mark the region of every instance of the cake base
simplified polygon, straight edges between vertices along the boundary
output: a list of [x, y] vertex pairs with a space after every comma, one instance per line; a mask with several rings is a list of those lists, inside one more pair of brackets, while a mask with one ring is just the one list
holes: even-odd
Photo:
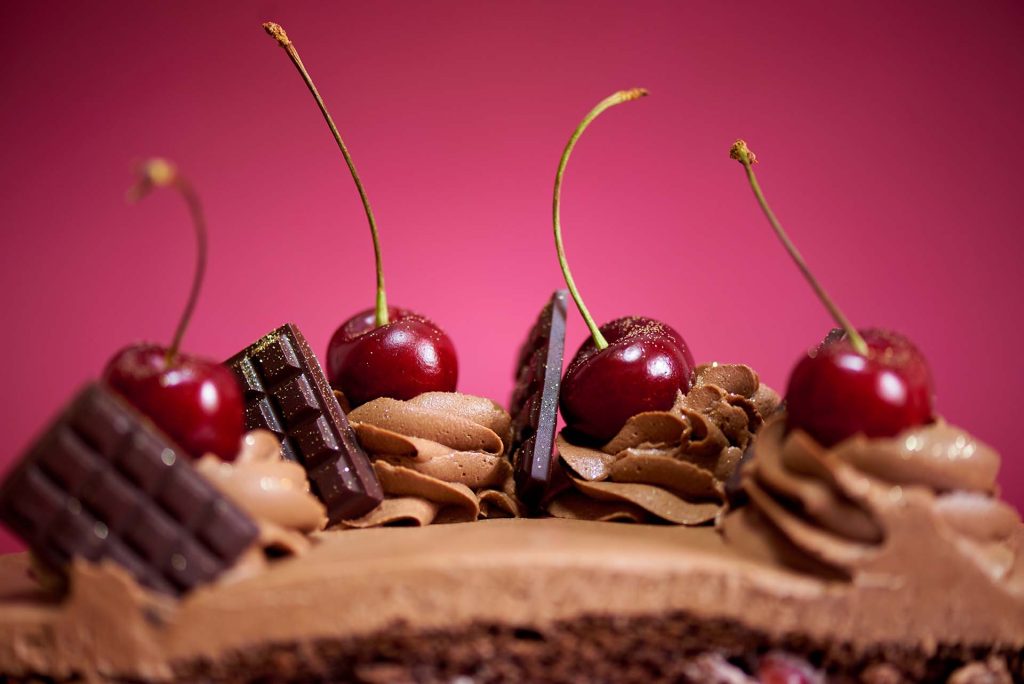
[[321, 533], [314, 549], [304, 557], [279, 561], [267, 572], [250, 579], [203, 588], [176, 603], [150, 603], [111, 568], [76, 568], [71, 595], [59, 604], [45, 598], [26, 577], [27, 557], [23, 554], [0, 558], [0, 667], [0, 681], [90, 681], [285, 682], [289, 681], [442, 682], [708, 681], [695, 675], [701, 654], [716, 653], [745, 666], [768, 650], [780, 649], [802, 656], [830, 673], [830, 681], [943, 681], [962, 665], [994, 659], [1018, 681], [1024, 680], [1024, 615], [1013, 609], [1004, 614], [968, 615], [955, 597], [921, 597], [912, 585], [877, 582], [867, 586], [826, 580], [747, 560], [728, 547], [713, 529], [516, 519], [439, 526]]
[[[891, 684], [895, 682], [943, 682], [969, 663], [998, 663], [996, 671], [1016, 672], [1018, 682], [1024, 667], [1021, 652], [942, 647], [930, 655], [895, 644], [880, 645], [858, 653], [841, 644], [815, 644], [798, 636], [772, 640], [734, 623], [696, 620], [686, 613], [643, 619], [585, 618], [539, 630], [493, 625], [478, 625], [458, 631], [423, 633], [399, 625], [385, 634], [355, 640], [324, 640], [308, 644], [277, 645], [254, 652], [238, 653], [219, 662], [197, 662], [178, 671], [181, 681], [238, 684], [253, 682], [435, 682], [439, 683], [528, 682], [573, 683], [577, 682], [644, 683], [666, 681], [708, 684], [700, 659], [710, 652], [753, 672], [759, 656], [774, 650], [795, 654], [828, 673], [828, 681]], [[994, 684], [1000, 679], [982, 680]]]

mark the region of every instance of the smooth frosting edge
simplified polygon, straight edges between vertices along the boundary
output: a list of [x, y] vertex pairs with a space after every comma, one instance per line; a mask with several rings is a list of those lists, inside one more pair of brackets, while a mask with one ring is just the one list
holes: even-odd
[[[231, 585], [201, 590], [182, 601], [157, 645], [163, 665], [199, 657], [222, 658], [233, 649], [320, 638], [351, 638], [381, 632], [399, 620], [425, 630], [480, 623], [544, 625], [587, 615], [656, 615], [680, 611], [701, 618], [731, 619], [774, 637], [792, 633], [847, 642], [865, 648], [885, 640], [927, 649], [938, 643], [1001, 644], [1024, 649], [1024, 611], [975, 616], [969, 625], [947, 618], [974, 612], [970, 601], [954, 597], [953, 604], [924, 614], [908, 609], [928, 598], [911, 587], [859, 586], [828, 582], [739, 558], [710, 528], [686, 529], [658, 526], [620, 526], [580, 521], [517, 519], [413, 529], [386, 529], [319, 533], [320, 542], [302, 562], [284, 561], [260, 576]], [[0, 614], [0, 635], [13, 637], [30, 621], [42, 630], [60, 617], [60, 608], [7, 602]], [[13, 671], [12, 651], [0, 651], [0, 671]], [[324, 611], [323, 605], [346, 605], [346, 612]], [[272, 618], [284, 612], [291, 617], [286, 625]], [[839, 624], [829, 616], [838, 614], [847, 616]], [[704, 590], [691, 591], [696, 582]]]

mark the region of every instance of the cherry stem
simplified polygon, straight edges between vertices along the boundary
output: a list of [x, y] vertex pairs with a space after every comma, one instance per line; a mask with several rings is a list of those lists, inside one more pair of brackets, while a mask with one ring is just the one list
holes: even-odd
[[786, 250], [838, 325], [844, 329], [852, 346], [859, 354], [867, 356], [869, 352], [867, 344], [851, 323], [832, 300], [811, 272], [803, 258], [782, 227], [766, 200], [752, 168], [753, 164], [757, 163], [757, 157], [747, 146], [744, 140], [737, 140], [730, 149], [730, 157], [740, 162], [744, 168], [751, 187], [758, 202], [774, 231]]
[[616, 105], [635, 100], [648, 95], [648, 91], [641, 87], [628, 90], [618, 91], [600, 102], [584, 117], [571, 136], [561, 156], [555, 179], [553, 201], [553, 220], [555, 244], [559, 262], [566, 284], [579, 311], [589, 329], [596, 346], [600, 350], [607, 348], [608, 344], [585, 305], [572, 277], [565, 254], [562, 237], [560, 215], [561, 189], [564, 173], [571, 153], [580, 137], [593, 120], [606, 110]]
[[352, 158], [325, 104], [294, 46], [281, 26], [273, 22], [265, 22], [263, 27], [269, 35], [273, 37], [286, 52], [307, 86], [326, 122], [344, 158], [357, 189], [369, 223], [375, 257], [376, 285], [375, 325], [379, 327], [388, 323], [389, 318], [378, 232], [376, 222], [367, 195]]
[[191, 216], [197, 244], [196, 266], [189, 296], [184, 310], [179, 321], [170, 346], [165, 354], [165, 365], [170, 367], [175, 360], [183, 337], [191, 318], [196, 305], [204, 277], [207, 259], [207, 232], [205, 218], [200, 200], [190, 184], [178, 172], [175, 166], [165, 159], [149, 159], [140, 166], [138, 182], [128, 191], [128, 199], [133, 202], [145, 197], [156, 187], [171, 187], [183, 197]]

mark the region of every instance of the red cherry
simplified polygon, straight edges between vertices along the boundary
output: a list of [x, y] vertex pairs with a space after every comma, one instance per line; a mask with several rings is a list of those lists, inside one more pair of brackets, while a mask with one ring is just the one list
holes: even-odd
[[178, 353], [180, 345], [198, 299], [205, 271], [207, 245], [206, 226], [200, 200], [190, 185], [168, 161], [153, 158], [141, 165], [139, 181], [129, 192], [129, 198], [141, 198], [157, 187], [171, 187], [182, 196], [191, 214], [197, 242], [196, 265], [189, 297], [169, 348], [148, 344], [133, 345], [121, 350], [108, 362], [103, 375], [108, 384], [125, 397], [192, 456], [197, 458], [207, 453], [213, 453], [225, 460], [234, 460], [244, 429], [242, 391], [233, 373], [221, 364]]
[[611, 440], [631, 416], [645, 411], [670, 409], [680, 389], [686, 392], [690, 387], [694, 369], [694, 360], [682, 336], [669, 326], [649, 318], [631, 317], [617, 319], [599, 328], [587, 309], [571, 275], [563, 244], [560, 218], [561, 189], [568, 160], [575, 145], [589, 125], [608, 108], [647, 96], [646, 89], [636, 88], [617, 92], [602, 100], [585, 116], [568, 141], [556, 172], [553, 201], [553, 223], [556, 253], [568, 289], [592, 335], [581, 347], [569, 365], [561, 386], [560, 407], [568, 428], [601, 442]]
[[908, 339], [896, 332], [868, 328], [860, 333], [868, 347], [867, 356], [858, 353], [846, 336], [830, 339], [801, 359], [791, 374], [786, 394], [789, 426], [803, 429], [825, 445], [833, 445], [859, 432], [873, 438], [893, 436], [910, 427], [933, 421], [933, 385], [930, 370], [922, 354]]
[[452, 392], [456, 389], [458, 370], [457, 359], [453, 343], [445, 332], [433, 322], [416, 313], [396, 307], [388, 307], [389, 323], [375, 327], [375, 310], [369, 309], [350, 318], [337, 329], [329, 343], [327, 355], [327, 373], [333, 387], [342, 391], [352, 408], [380, 397], [388, 397], [405, 400], [430, 391]]
[[366, 191], [350, 154], [312, 79], [283, 27], [273, 22], [265, 22], [262, 27], [285, 51], [312, 95], [347, 165], [363, 205], [371, 235], [375, 258], [376, 284], [376, 306], [349, 319], [336, 330], [328, 345], [327, 371], [331, 384], [343, 393], [351, 408], [380, 397], [408, 399], [428, 391], [455, 391], [458, 371], [455, 350], [450, 338], [435, 324], [419, 314], [387, 305], [382, 258], [377, 226]]
[[770, 652], [761, 658], [758, 669], [758, 681], [762, 684], [819, 684], [823, 683], [823, 677], [810, 666], [805, 660], [788, 654], [776, 652]]
[[903, 336], [895, 332], [871, 329], [859, 333], [831, 299], [814, 276], [770, 208], [753, 171], [757, 158], [743, 140], [737, 140], [730, 150], [730, 157], [741, 162], [753, 192], [772, 228], [796, 265], [842, 330], [832, 332], [818, 348], [801, 359], [791, 375], [786, 395], [789, 425], [804, 430], [826, 445], [833, 445], [859, 432], [873, 438], [893, 436], [910, 427], [931, 422], [933, 418], [933, 384], [927, 363], [916, 347]]
[[104, 379], [192, 456], [197, 458], [207, 453], [213, 453], [225, 460], [233, 460], [237, 453], [244, 428], [242, 392], [233, 373], [224, 365], [179, 353], [168, 366], [166, 348], [151, 344], [138, 344], [123, 349], [112, 358], [104, 370]]
[[679, 391], [689, 391], [695, 366], [693, 357], [681, 335], [671, 327], [653, 319], [641, 317], [626, 317], [609, 322], [599, 329], [608, 343], [605, 349], [599, 351], [593, 338], [588, 338], [580, 348], [569, 365], [562, 383], [559, 406], [568, 427], [602, 443], [615, 436], [629, 418], [641, 412], [670, 409]]

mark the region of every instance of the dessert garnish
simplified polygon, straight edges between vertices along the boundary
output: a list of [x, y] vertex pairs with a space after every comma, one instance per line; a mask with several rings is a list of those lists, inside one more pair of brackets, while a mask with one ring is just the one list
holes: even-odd
[[266, 22], [263, 27], [285, 50], [313, 96], [343, 156], [356, 186], [368, 220], [375, 256], [376, 278], [376, 306], [352, 316], [337, 329], [329, 343], [326, 364], [327, 374], [333, 387], [343, 393], [349, 407], [353, 408], [378, 397], [408, 399], [427, 391], [455, 391], [459, 367], [453, 343], [441, 328], [420, 314], [402, 308], [388, 307], [377, 226], [367, 195], [350, 154], [317, 89], [283, 28], [274, 22]]
[[577, 141], [592, 121], [608, 108], [646, 96], [647, 90], [638, 88], [617, 92], [602, 101], [584, 117], [570, 138], [561, 157], [554, 184], [553, 217], [555, 244], [559, 262], [568, 289], [592, 335], [580, 348], [569, 364], [562, 382], [560, 405], [563, 417], [569, 428], [598, 442], [605, 442], [615, 436], [631, 416], [647, 411], [670, 409], [679, 391], [689, 390], [695, 364], [690, 350], [680, 334], [664, 323], [645, 317], [627, 317], [614, 320], [599, 328], [582, 300], [569, 269], [562, 240], [560, 213], [561, 186], [568, 159]]
[[63, 572], [75, 558], [97, 563], [108, 560], [123, 567], [139, 584], [163, 594], [178, 595], [219, 577], [255, 542], [259, 531], [251, 518], [193, 468], [188, 452], [172, 441], [146, 417], [101, 383], [88, 385], [51, 424], [0, 486], [0, 520], [26, 543], [37, 558], [54, 571]]
[[806, 431], [827, 447], [859, 433], [872, 437], [894, 436], [908, 428], [929, 423], [934, 420], [933, 385], [930, 370], [922, 354], [907, 338], [896, 332], [878, 329], [856, 330], [824, 291], [785, 232], [766, 201], [753, 170], [757, 159], [743, 140], [737, 140], [730, 150], [730, 156], [741, 163], [757, 200], [774, 231], [795, 263], [842, 330], [841, 334], [829, 335], [822, 344], [802, 357], [791, 374], [785, 396], [789, 425]]
[[313, 494], [325, 505], [330, 523], [363, 515], [379, 504], [383, 497], [381, 487], [366, 454], [358, 442], [313, 352], [298, 328], [291, 323], [272, 331], [224, 363], [237, 377], [244, 391], [246, 430], [269, 430], [280, 440], [283, 457], [299, 463], [306, 471]]
[[566, 328], [566, 290], [557, 290], [544, 308], [519, 351], [516, 368], [516, 383], [510, 403], [510, 413], [512, 417], [512, 441], [509, 449], [515, 474], [516, 493], [522, 503], [532, 508], [539, 506], [547, 494], [552, 481], [554, 461], [553, 457], [554, 443], [557, 430], [558, 406]]
[[843, 330], [829, 335], [820, 347], [801, 359], [791, 375], [787, 396], [788, 417], [773, 417], [759, 433], [750, 461], [742, 471], [741, 484], [748, 501], [722, 519], [721, 530], [730, 543], [751, 555], [830, 579], [872, 585], [891, 582], [932, 597], [940, 590], [954, 591], [949, 582], [974, 582], [992, 593], [1024, 593], [1024, 565], [1018, 560], [1024, 539], [1017, 512], [997, 496], [998, 455], [991, 448], [932, 414], [932, 382], [924, 359], [908, 340], [893, 332], [872, 330], [857, 333], [816, 282], [765, 201], [752, 169], [754, 157], [743, 141], [736, 141], [730, 155], [742, 163], [755, 194], [772, 227]]
[[1024, 536], [1017, 511], [997, 497], [998, 455], [988, 446], [941, 420], [907, 429], [897, 436], [868, 438], [859, 433], [828, 449], [802, 429], [788, 429], [781, 415], [769, 421], [759, 432], [751, 461], [743, 468], [742, 483], [749, 502], [724, 517], [721, 529], [730, 543], [752, 555], [808, 573], [845, 581], [865, 582], [900, 581], [909, 575], [926, 595], [937, 578], [956, 577], [960, 581], [979, 581], [992, 590], [1024, 593], [1024, 564], [1019, 562]]
[[761, 383], [753, 369], [741, 364], [703, 364], [696, 369], [692, 388], [686, 393], [678, 392], [674, 405], [667, 411], [646, 411], [629, 418], [617, 435], [602, 446], [591, 446], [574, 439], [574, 432], [564, 430], [556, 439], [565, 483], [556, 487], [546, 510], [555, 517], [611, 521], [646, 522], [698, 525], [713, 521], [725, 509], [726, 486], [764, 420], [775, 412], [780, 402], [777, 393]]
[[380, 525], [467, 522], [490, 517], [514, 517], [521, 514], [515, 496], [511, 465], [507, 457], [507, 446], [510, 442], [511, 418], [504, 409], [489, 399], [458, 393], [428, 392], [406, 401], [382, 397], [354, 409], [349, 416], [361, 443], [371, 455], [386, 496], [382, 504], [361, 518], [342, 521], [345, 527], [371, 527]]
[[200, 201], [192, 187], [172, 164], [162, 159], [151, 159], [142, 164], [138, 182], [129, 194], [130, 199], [139, 199], [157, 187], [170, 187], [184, 198], [191, 216], [197, 241], [197, 260], [190, 294], [169, 348], [149, 343], [135, 344], [120, 350], [108, 363], [102, 375], [105, 381], [151, 419], [194, 459], [210, 451], [227, 460], [233, 458], [243, 431], [243, 413], [241, 392], [233, 375], [219, 363], [180, 353], [180, 345], [199, 296], [206, 265], [206, 225]]

